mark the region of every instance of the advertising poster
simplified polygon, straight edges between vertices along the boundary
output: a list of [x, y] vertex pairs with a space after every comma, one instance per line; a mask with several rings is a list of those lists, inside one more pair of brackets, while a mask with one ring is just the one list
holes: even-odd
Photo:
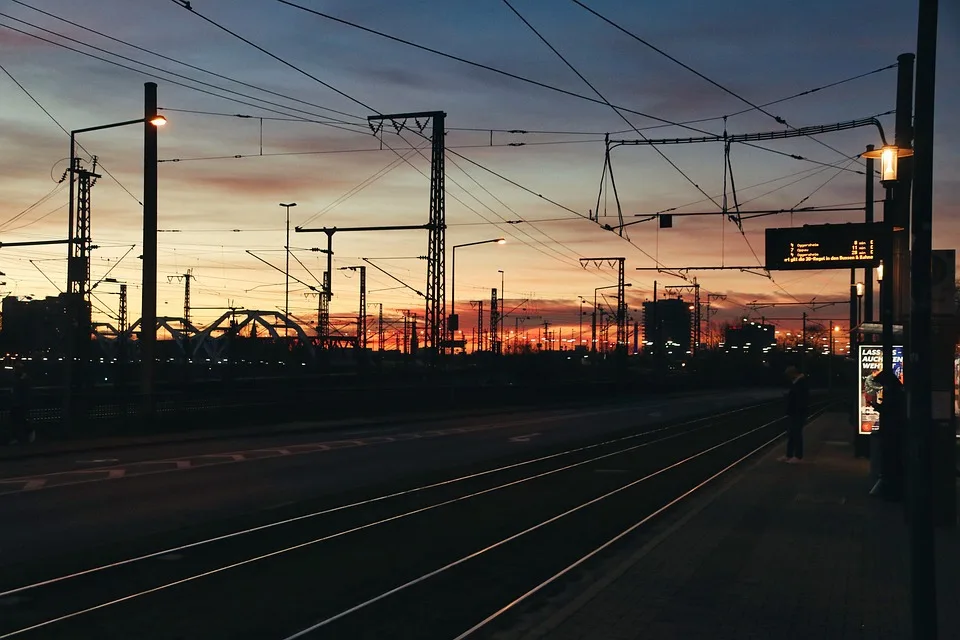
[[[882, 387], [876, 380], [876, 376], [882, 371], [882, 346], [876, 345], [859, 345], [859, 433], [863, 435], [869, 434], [878, 429], [879, 415], [876, 405], [882, 404]], [[903, 384], [903, 347], [899, 345], [893, 345], [893, 371], [898, 378]]]

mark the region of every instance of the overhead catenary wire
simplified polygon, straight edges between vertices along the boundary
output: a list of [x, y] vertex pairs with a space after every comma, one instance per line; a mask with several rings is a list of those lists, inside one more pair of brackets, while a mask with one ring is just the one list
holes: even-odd
[[[449, 59], [552, 91], [598, 104], [607, 104], [602, 100], [547, 84], [485, 64], [477, 62], [402, 38], [341, 18], [286, 0], [275, 0], [280, 3], [337, 23], [353, 28], [393, 41]], [[716, 135], [715, 133], [679, 122], [656, 116], [620, 105], [612, 105], [622, 112], [641, 116], [658, 122], [668, 126], [675, 126], [708, 135]], [[744, 143], [745, 145], [761, 150], [782, 155], [791, 155], [753, 143]], [[800, 160], [808, 160], [801, 156], [790, 156]]]
[[[59, 121], [25, 88], [1, 63], [0, 68], [22, 91], [33, 102], [68, 136], [71, 135], [69, 131], [61, 125]], [[105, 173], [125, 192], [141, 206], [144, 204], [108, 170], [104, 167], [102, 163], [99, 163], [99, 169]], [[89, 156], [87, 157], [92, 157], [92, 154], [78, 142], [74, 143]], [[1, 24], [0, 26], [7, 26]]]
[[[44, 42], [117, 67], [148, 77], [225, 100], [262, 110], [283, 115], [291, 115], [290, 113], [266, 106], [253, 103], [237, 98], [220, 94], [213, 91], [192, 85], [127, 65], [42, 36], [4, 23], [0, 23], [1, 27]], [[355, 133], [360, 133], [355, 129], [350, 129], [343, 125], [334, 124], [318, 120], [315, 122], [334, 128]], [[292, 107], [285, 106], [284, 108], [309, 113]], [[310, 114], [318, 118], [323, 117]], [[253, 98], [257, 100], [263, 99]]]
[[[139, 65], [170, 76], [222, 91], [245, 98], [259, 101], [272, 106], [284, 108], [294, 111], [311, 115], [316, 115], [311, 112], [299, 108], [286, 105], [207, 82], [129, 57], [83, 41], [1, 12], [0, 16], [34, 28], [49, 34], [94, 50], [107, 55], [113, 56], [130, 63]], [[332, 120], [328, 122], [319, 121], [316, 123], [339, 127], [350, 126], [362, 127], [359, 123], [355, 123], [338, 120]], [[164, 78], [165, 81], [170, 82], [169, 78]]]
[[[382, 113], [359, 100], [342, 92], [331, 85], [291, 63], [235, 32], [223, 26], [211, 19], [196, 12], [189, 3], [185, 3], [178, 0], [171, 0], [176, 4], [189, 10], [209, 23], [276, 60], [328, 88], [349, 99], [355, 103], [379, 115]], [[475, 213], [480, 214], [454, 196], [453, 197], [461, 204]], [[423, 156], [423, 152], [418, 150], [419, 155]], [[406, 162], [412, 166], [408, 158]], [[461, 185], [456, 185], [463, 189], [467, 192]], [[400, 154], [395, 149], [394, 153]], [[409, 146], [410, 143], [405, 140]]]
[[242, 41], [275, 60], [301, 74], [317, 82], [330, 90], [362, 107], [379, 115], [383, 115], [362, 101], [344, 92], [301, 68], [237, 33], [195, 10], [190, 3], [183, 0], [171, 0], [177, 5], [185, 9], [215, 27]]
[[206, 74], [263, 92], [326, 111], [347, 117], [362, 120], [360, 116], [344, 112], [274, 91], [264, 87], [242, 81], [160, 53], [108, 34], [31, 5], [21, 0], [10, 0], [16, 4], [23, 6], [64, 23], [137, 50]]
[[[658, 53], [714, 86], [748, 105], [751, 110], [756, 110], [773, 119], [778, 123], [790, 129], [796, 129], [782, 117], [775, 115], [764, 108], [745, 98], [736, 92], [717, 82], [642, 38], [594, 10], [579, 0], [571, 0], [572, 2], [623, 33]], [[843, 155], [839, 150], [813, 136], [814, 141], [838, 154]]]
[[[508, 0], [502, 0], [505, 5], [580, 79], [609, 107], [630, 127], [646, 141], [646, 136], [616, 107], [571, 63], [521, 14], [516, 10]], [[688, 182], [707, 198], [714, 202], [718, 208], [722, 208], [720, 204], [708, 194], [682, 169], [665, 154], [658, 146], [653, 146], [654, 150], [674, 169]]]

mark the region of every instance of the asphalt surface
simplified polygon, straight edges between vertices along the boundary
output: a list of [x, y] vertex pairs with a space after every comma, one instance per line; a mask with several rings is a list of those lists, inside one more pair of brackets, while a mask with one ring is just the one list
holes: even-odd
[[[0, 603], [0, 637], [61, 638], [283, 638], [328, 620], [304, 637], [351, 638], [452, 638], [536, 583], [782, 430], [778, 423], [752, 431], [782, 415], [778, 391], [694, 395], [593, 409], [562, 410], [391, 426], [370, 430], [194, 443], [4, 463], [0, 488]], [[297, 521], [159, 555], [33, 589], [9, 593], [20, 586], [298, 516]], [[477, 473], [482, 474], [384, 499], [378, 497]], [[7, 634], [63, 616], [67, 618], [12, 637]], [[583, 504], [617, 488], [622, 490], [594, 504]], [[545, 520], [576, 507], [568, 516], [544, 525]], [[682, 464], [625, 487], [680, 460]], [[691, 456], [718, 444], [718, 449], [688, 460]], [[490, 473], [491, 468], [535, 460]], [[502, 541], [531, 527], [536, 528], [508, 542]], [[730, 411], [766, 400], [760, 407]], [[462, 559], [494, 545], [473, 559]], [[692, 418], [720, 414], [694, 423]]]

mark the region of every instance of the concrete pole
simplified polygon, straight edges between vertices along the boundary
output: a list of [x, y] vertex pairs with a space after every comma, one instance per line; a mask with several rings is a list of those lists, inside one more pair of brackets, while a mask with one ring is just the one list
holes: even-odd
[[151, 421], [154, 414], [157, 302], [157, 232], [158, 222], [157, 199], [158, 170], [157, 155], [157, 127], [151, 122], [157, 117], [157, 83], [147, 82], [144, 86], [144, 153], [143, 186], [142, 292], [140, 337], [141, 371], [141, 408], [146, 420]]
[[935, 84], [938, 8], [938, 0], [919, 0], [915, 102], [915, 153], [913, 164], [912, 252], [910, 270], [909, 368], [904, 368], [907, 385], [909, 418], [907, 459], [910, 548], [912, 622], [913, 638], [936, 640], [938, 633], [935, 558], [932, 451], [934, 431], [932, 381], [933, 362], [932, 323], [932, 244]]

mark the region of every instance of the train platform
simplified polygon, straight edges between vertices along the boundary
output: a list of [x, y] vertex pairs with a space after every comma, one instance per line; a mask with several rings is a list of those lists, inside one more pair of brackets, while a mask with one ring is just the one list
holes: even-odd
[[[579, 572], [563, 589], [548, 596], [534, 596], [520, 605], [509, 626], [492, 634], [498, 640], [580, 640], [762, 638], [911, 639], [908, 541], [902, 505], [870, 496], [869, 462], [854, 457], [846, 413], [826, 413], [805, 427], [806, 457], [802, 464], [785, 464], [776, 460], [783, 452], [782, 443], [719, 484], [667, 515], [654, 529], [632, 534], [610, 549], [614, 554]], [[960, 638], [960, 531], [940, 529], [936, 538], [939, 638]]]

